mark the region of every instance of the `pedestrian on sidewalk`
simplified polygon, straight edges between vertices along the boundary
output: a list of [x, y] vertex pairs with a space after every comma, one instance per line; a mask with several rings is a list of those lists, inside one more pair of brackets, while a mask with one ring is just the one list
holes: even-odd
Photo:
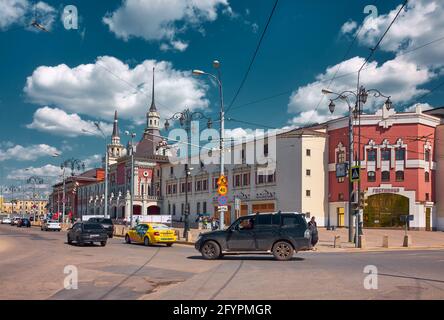
[[316, 250], [315, 246], [318, 242], [319, 239], [317, 227], [317, 224], [315, 220], [315, 219], [314, 215], [308, 223], [308, 227], [310, 231], [311, 237], [311, 241], [312, 249], [315, 250]]

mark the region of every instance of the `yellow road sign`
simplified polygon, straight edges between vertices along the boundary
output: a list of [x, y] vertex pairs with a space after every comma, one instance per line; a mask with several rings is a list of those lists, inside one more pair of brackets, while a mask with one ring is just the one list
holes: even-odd
[[226, 186], [228, 182], [226, 177], [225, 176], [221, 176], [219, 177], [217, 182], [218, 186]]
[[221, 185], [220, 187], [219, 185], [218, 191], [219, 195], [224, 196], [228, 193], [228, 190], [227, 186]]

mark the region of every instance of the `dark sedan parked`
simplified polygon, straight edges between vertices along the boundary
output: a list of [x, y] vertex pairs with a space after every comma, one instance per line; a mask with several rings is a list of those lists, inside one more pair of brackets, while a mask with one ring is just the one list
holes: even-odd
[[99, 218], [95, 217], [89, 219], [88, 222], [98, 223], [102, 225], [105, 229], [106, 230], [109, 237], [110, 238], [114, 237], [113, 236], [114, 230], [114, 225], [111, 219], [107, 218]]
[[312, 232], [309, 229], [304, 215], [295, 213], [279, 213], [270, 213], [250, 215], [238, 219], [226, 230], [215, 231], [201, 234], [195, 244], [195, 248], [199, 251], [205, 259], [217, 259], [222, 257], [224, 253], [235, 253], [239, 254], [250, 253], [272, 253], [277, 260], [290, 260], [295, 252], [312, 249], [311, 242], [311, 236]]
[[29, 228], [31, 227], [31, 223], [29, 219], [26, 218], [22, 218], [17, 221], [17, 227], [25, 227]]
[[67, 239], [68, 244], [72, 244], [74, 240], [78, 245], [82, 246], [86, 243], [92, 244], [95, 242], [99, 242], [101, 246], [105, 246], [107, 242], [108, 235], [106, 231], [101, 224], [96, 223], [84, 222], [78, 222], [73, 225], [73, 227], [68, 230]]

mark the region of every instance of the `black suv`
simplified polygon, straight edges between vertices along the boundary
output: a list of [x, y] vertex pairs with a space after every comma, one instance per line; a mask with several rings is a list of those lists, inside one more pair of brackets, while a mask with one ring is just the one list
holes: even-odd
[[97, 223], [101, 224], [103, 227], [107, 232], [109, 238], [111, 238], [113, 237], [114, 229], [114, 225], [111, 219], [107, 218], [94, 217], [88, 219], [88, 222]]
[[277, 212], [279, 213], [267, 213], [244, 216], [236, 220], [228, 229], [210, 232], [201, 234], [195, 244], [195, 248], [199, 251], [205, 259], [217, 259], [222, 257], [224, 253], [252, 253], [271, 252], [277, 260], [290, 260], [294, 252], [312, 249], [311, 240], [312, 231], [309, 230], [304, 214]]

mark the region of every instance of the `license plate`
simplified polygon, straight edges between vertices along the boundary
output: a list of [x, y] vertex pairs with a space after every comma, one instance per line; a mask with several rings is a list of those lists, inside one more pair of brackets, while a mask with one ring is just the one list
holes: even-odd
[[161, 238], [161, 241], [167, 241], [174, 240], [172, 238]]
[[99, 237], [101, 235], [96, 234], [92, 234], [91, 237]]

